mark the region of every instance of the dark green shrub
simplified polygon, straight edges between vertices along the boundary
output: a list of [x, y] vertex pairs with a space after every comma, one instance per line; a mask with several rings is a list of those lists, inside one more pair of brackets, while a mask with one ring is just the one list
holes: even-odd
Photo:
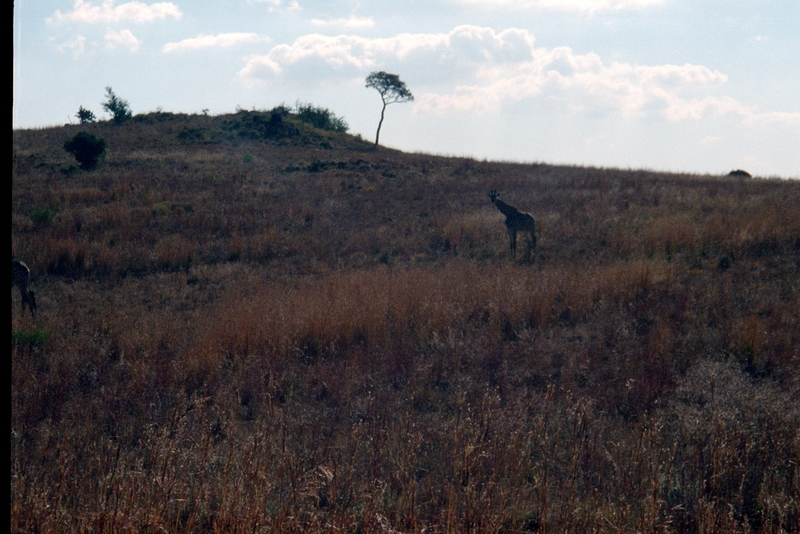
[[[213, 130], [209, 128], [203, 127], [184, 126], [176, 135], [177, 139], [183, 143], [209, 143], [213, 142], [219, 138], [220, 134], [217, 130]], [[138, 117], [133, 120], [137, 120], [139, 116]]]
[[46, 225], [50, 223], [54, 218], [56, 214], [56, 211], [48, 207], [44, 208], [38, 209], [33, 210], [30, 214], [30, 220], [36, 224]]
[[91, 111], [86, 109], [82, 106], [80, 106], [78, 111], [75, 116], [79, 119], [81, 124], [90, 122], [94, 122], [96, 118], [95, 114]]
[[79, 132], [77, 135], [65, 142], [64, 149], [75, 157], [82, 169], [89, 170], [94, 169], [97, 165], [101, 156], [103, 156], [106, 150], [106, 142], [101, 138], [87, 132]]
[[292, 108], [284, 104], [279, 105], [268, 111], [271, 115], [276, 113], [282, 116], [280, 117], [285, 117], [289, 116], [292, 112]]
[[297, 104], [297, 115], [300, 120], [317, 128], [330, 131], [345, 133], [348, 131], [349, 127], [344, 119], [336, 116], [335, 114], [326, 108], [314, 106], [310, 104]]
[[309, 172], [315, 173], [324, 171], [327, 167], [327, 163], [319, 160], [315, 159], [308, 167]]
[[166, 112], [159, 110], [142, 114], [138, 114], [132, 118], [132, 122], [139, 123], [150, 124], [182, 122], [188, 122], [190, 119], [190, 115], [183, 113], [178, 113]]
[[264, 112], [240, 110], [232, 119], [225, 122], [223, 128], [237, 137], [241, 138], [257, 140], [266, 139], [281, 139], [298, 135], [298, 129], [291, 123], [283, 120], [283, 115], [278, 111]]

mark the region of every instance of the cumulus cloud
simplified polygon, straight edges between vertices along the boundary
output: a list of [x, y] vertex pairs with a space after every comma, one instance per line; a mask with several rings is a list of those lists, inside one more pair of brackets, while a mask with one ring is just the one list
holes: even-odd
[[183, 50], [187, 50], [209, 48], [227, 48], [243, 44], [248, 44], [269, 41], [268, 37], [259, 35], [254, 33], [224, 33], [215, 35], [205, 35], [201, 34], [194, 38], [185, 39], [178, 42], [165, 44], [162, 50], [164, 53], [168, 53]]
[[63, 53], [66, 52], [71, 52], [73, 55], [73, 59], [77, 60], [85, 51], [86, 41], [86, 37], [82, 36], [77, 36], [76, 38], [61, 44], [57, 48], [58, 51]]
[[390, 70], [401, 74], [417, 96], [414, 111], [434, 114], [495, 112], [510, 104], [536, 98], [547, 98], [571, 113], [615, 113], [627, 118], [657, 116], [671, 122], [698, 120], [710, 116], [735, 116], [747, 123], [766, 122], [798, 122], [800, 113], [762, 113], [720, 93], [728, 79], [724, 73], [706, 66], [692, 64], [643, 66], [617, 62], [607, 63], [595, 53], [580, 54], [567, 47], [548, 48], [536, 47], [534, 36], [526, 30], [508, 29], [500, 32], [478, 26], [460, 26], [444, 34], [402, 34], [387, 38], [368, 38], [351, 35], [327, 36], [316, 34], [300, 37], [292, 43], [275, 46], [267, 54], [250, 57], [238, 75], [248, 84], [280, 78], [323, 83], [336, 79], [349, 80], [365, 76], [371, 70]]
[[125, 48], [132, 52], [136, 51], [140, 45], [140, 41], [134, 36], [130, 30], [125, 29], [118, 31], [109, 30], [104, 37], [106, 44], [106, 49], [113, 50], [120, 47]]
[[482, 64], [498, 64], [529, 59], [534, 37], [524, 30], [507, 30], [496, 34], [492, 29], [472, 26], [460, 26], [446, 34], [402, 34], [387, 38], [368, 38], [351, 35], [328, 36], [317, 34], [302, 36], [290, 44], [277, 45], [266, 54], [251, 57], [239, 74], [243, 78], [255, 81], [272, 78], [277, 75], [311, 75], [317, 78], [336, 76], [351, 77], [360, 75], [364, 70], [388, 63], [401, 62], [428, 68], [430, 76], [442, 78], [460, 70], [473, 71]]
[[282, 0], [254, 0], [258, 3], [262, 3], [267, 4], [269, 12], [282, 11], [286, 11], [291, 13], [295, 13], [301, 11], [301, 8], [297, 0], [291, 0], [287, 3]]
[[349, 16], [351, 17], [337, 19], [328, 21], [319, 19], [312, 19], [311, 23], [316, 26], [323, 27], [337, 27], [350, 29], [370, 28], [376, 26], [373, 17], [363, 17]]
[[640, 9], [663, 4], [666, 0], [456, 0], [461, 3], [488, 7], [490, 8], [505, 7], [534, 8], [552, 10], [585, 12], [590, 13], [600, 11], [608, 11], [628, 9]]
[[128, 2], [115, 6], [114, 0], [105, 0], [101, 3], [97, 4], [83, 0], [75, 0], [72, 11], [63, 13], [59, 10], [47, 21], [51, 23], [56, 22], [101, 23], [113, 23], [125, 21], [144, 23], [168, 18], [179, 19], [183, 16], [177, 5], [170, 2], [153, 3], [149, 5], [136, 1]]
[[239, 73], [240, 77], [253, 81], [261, 79], [269, 79], [288, 70], [297, 69], [310, 70], [329, 78], [330, 71], [340, 71], [348, 66], [350, 74], [375, 66], [374, 49], [379, 44], [374, 40], [353, 36], [339, 36], [333, 37], [315, 34], [300, 37], [291, 45], [282, 44], [271, 49], [268, 54], [254, 56], [248, 59], [244, 67]]

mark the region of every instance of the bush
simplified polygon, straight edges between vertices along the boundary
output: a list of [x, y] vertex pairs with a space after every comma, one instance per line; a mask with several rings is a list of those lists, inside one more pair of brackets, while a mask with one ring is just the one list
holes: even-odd
[[123, 123], [130, 119], [132, 115], [129, 104], [126, 100], [119, 98], [113, 91], [111, 87], [106, 87], [106, 102], [102, 102], [103, 109], [112, 114], [113, 121], [117, 124]]
[[33, 210], [30, 214], [30, 220], [36, 224], [46, 225], [50, 223], [55, 217], [56, 211], [48, 207], [37, 209]]
[[295, 136], [299, 133], [297, 128], [289, 122], [283, 120], [283, 116], [279, 111], [263, 112], [240, 110], [232, 119], [225, 122], [223, 128], [237, 137], [256, 140], [269, 139], [280, 139]]
[[300, 120], [317, 128], [330, 131], [345, 133], [348, 131], [349, 127], [344, 119], [336, 116], [333, 112], [325, 108], [314, 106], [310, 104], [297, 104], [297, 115]]
[[95, 114], [91, 111], [86, 109], [82, 106], [80, 106], [78, 111], [75, 116], [79, 119], [81, 124], [90, 122], [94, 122], [96, 118]]
[[101, 156], [103, 156], [106, 150], [106, 142], [101, 138], [87, 132], [80, 132], [64, 144], [64, 149], [75, 157], [82, 169], [89, 170], [94, 169], [97, 165]]
[[268, 112], [272, 115], [276, 113], [282, 117], [288, 117], [292, 112], [292, 108], [284, 104], [280, 104], [280, 105], [275, 107]]

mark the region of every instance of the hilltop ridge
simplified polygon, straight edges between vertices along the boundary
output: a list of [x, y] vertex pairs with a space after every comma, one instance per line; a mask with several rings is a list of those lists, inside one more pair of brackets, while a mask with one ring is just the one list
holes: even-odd
[[[102, 221], [110, 208], [139, 214], [146, 209], [151, 220], [140, 224], [168, 224], [165, 234], [153, 234], [139, 243], [143, 250], [157, 248], [159, 241], [188, 231], [194, 238], [186, 258], [156, 262], [161, 264], [218, 262], [236, 258], [251, 260], [301, 255], [304, 246], [327, 265], [367, 265], [380, 258], [407, 261], [451, 255], [486, 258], [502, 256], [504, 233], [486, 196], [490, 188], [536, 214], [542, 238], [539, 249], [543, 261], [574, 261], [582, 255], [596, 262], [644, 252], [667, 246], [677, 252], [701, 246], [705, 194], [741, 195], [745, 191], [795, 191], [793, 185], [761, 180], [743, 183], [735, 178], [668, 174], [645, 171], [495, 162], [407, 153], [381, 147], [373, 151], [371, 143], [349, 134], [317, 129], [288, 114], [274, 122], [275, 112], [242, 111], [216, 117], [158, 112], [136, 116], [124, 126], [103, 122], [14, 132], [14, 228], [30, 230], [30, 215], [44, 208], [60, 215], [46, 228], [39, 228], [39, 238], [55, 233], [68, 238], [45, 250], [66, 249], [72, 240], [80, 250], [92, 225], [103, 226], [103, 239], [94, 240], [98, 255], [85, 252], [82, 269], [125, 272], [133, 261], [134, 269], [157, 268], [130, 249], [125, 258], [114, 262], [107, 243], [121, 244], [112, 227]], [[62, 144], [81, 130], [106, 139], [109, 151], [96, 171], [82, 172]], [[16, 240], [14, 254], [28, 258], [37, 271], [51, 269], [57, 258], [42, 256], [44, 249], [25, 250], [24, 241]], [[52, 228], [63, 224], [85, 203], [81, 233]], [[733, 245], [732, 237], [715, 236], [714, 254], [725, 255]], [[593, 217], [591, 233], [575, 232], [576, 217]], [[724, 215], [748, 224], [749, 216], [729, 204]], [[66, 250], [54, 254], [74, 256], [79, 252]], [[206, 225], [216, 211], [216, 227]], [[364, 250], [364, 238], [375, 242]], [[632, 236], [645, 231], [644, 241]]]

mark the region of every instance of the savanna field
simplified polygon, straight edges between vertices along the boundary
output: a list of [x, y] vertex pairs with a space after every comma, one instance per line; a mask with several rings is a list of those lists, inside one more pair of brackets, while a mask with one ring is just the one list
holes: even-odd
[[[350, 135], [313, 128], [285, 110], [279, 121], [269, 112], [242, 111], [219, 117], [150, 112], [118, 125], [110, 121], [13, 132], [11, 255], [29, 265], [38, 308], [34, 321], [12, 287], [10, 490], [10, 532], [799, 532], [800, 504], [800, 181], [480, 161], [394, 151]], [[534, 255], [511, 257], [503, 216], [489, 200], [489, 190], [536, 218], [538, 244]], [[63, 145], [82, 130], [106, 140], [107, 153], [94, 170], [83, 170]]]

